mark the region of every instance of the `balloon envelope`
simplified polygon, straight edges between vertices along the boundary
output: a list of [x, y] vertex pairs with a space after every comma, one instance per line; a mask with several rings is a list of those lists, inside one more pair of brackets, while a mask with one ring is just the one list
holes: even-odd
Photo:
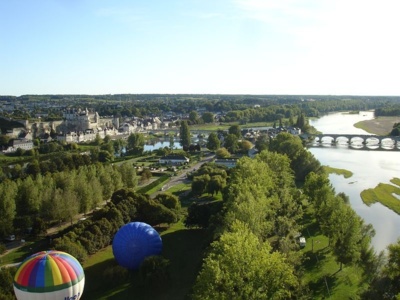
[[14, 280], [14, 291], [18, 300], [22, 300], [26, 299], [33, 300], [46, 300], [59, 299], [78, 300], [81, 296], [83, 292], [85, 280], [83, 268], [80, 264], [74, 257], [67, 253], [59, 251], [43, 251], [32, 255], [24, 260], [18, 267]]
[[147, 224], [142, 222], [131, 222], [120, 228], [114, 237], [112, 247], [114, 256], [118, 263], [120, 265], [128, 269], [133, 270], [138, 269], [145, 258], [154, 255], [159, 255], [162, 250], [162, 243], [161, 238], [157, 231], [154, 228]]

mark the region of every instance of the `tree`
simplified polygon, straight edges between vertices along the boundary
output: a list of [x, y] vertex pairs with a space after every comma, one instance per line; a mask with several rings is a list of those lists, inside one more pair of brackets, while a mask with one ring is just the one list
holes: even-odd
[[255, 145], [256, 149], [260, 152], [264, 150], [267, 150], [269, 146], [269, 140], [270, 140], [268, 135], [266, 134], [262, 134], [260, 135], [259, 135], [255, 143]]
[[2, 134], [0, 136], [0, 146], [4, 147], [8, 147], [10, 139], [10, 137], [6, 135]]
[[134, 154], [142, 154], [144, 149], [145, 140], [143, 134], [139, 133], [131, 133], [128, 138], [127, 143], [128, 150]]
[[388, 258], [386, 266], [384, 271], [391, 280], [395, 280], [398, 281], [400, 280], [400, 238], [397, 242], [397, 243], [389, 245], [387, 249], [388, 249]]
[[168, 193], [160, 193], [159, 195], [158, 193], [154, 199], [169, 209], [171, 209], [175, 211], [179, 211], [181, 207], [181, 204], [178, 197], [172, 194]]
[[111, 196], [114, 191], [114, 187], [112, 178], [110, 172], [111, 174], [112, 167], [107, 166], [103, 168], [103, 166], [98, 168], [98, 172], [97, 175], [100, 181], [102, 188], [103, 195], [103, 199], [108, 200]]
[[27, 151], [21, 148], [17, 148], [15, 152], [15, 155], [18, 156], [23, 156], [25, 153]]
[[220, 139], [219, 141], [217, 134], [215, 132], [211, 132], [213, 133], [210, 133], [207, 142], [207, 148], [210, 150], [214, 151], [220, 148]]
[[31, 216], [37, 214], [39, 211], [41, 203], [41, 199], [38, 186], [33, 180], [30, 176], [25, 179], [18, 181], [18, 191], [16, 199], [17, 210], [18, 216]]
[[115, 152], [113, 142], [108, 141], [110, 142], [104, 143], [101, 145], [100, 150], [103, 150], [109, 152], [113, 157]]
[[152, 176], [152, 175], [151, 171], [147, 168], [145, 168], [142, 172], [140, 180], [142, 182], [147, 182]]
[[196, 176], [193, 178], [192, 185], [192, 192], [197, 195], [201, 195], [202, 194], [206, 191], [208, 183], [210, 182], [210, 176], [207, 174], [200, 176]]
[[319, 172], [321, 167], [319, 162], [309, 151], [305, 149], [300, 138], [289, 133], [279, 133], [276, 138], [272, 139], [269, 145], [269, 150], [275, 152], [282, 154], [286, 154], [290, 158], [291, 162], [291, 168], [294, 170], [296, 179], [300, 181], [304, 181], [307, 175], [311, 172]]
[[399, 136], [400, 134], [400, 123], [394, 123], [393, 128], [389, 134], [391, 136]]
[[97, 207], [102, 201], [103, 199], [103, 195], [102, 190], [103, 188], [98, 178], [97, 177], [93, 177], [89, 179], [88, 183], [87, 183], [90, 188], [92, 195], [91, 209], [93, 209]]
[[219, 158], [227, 158], [231, 156], [230, 152], [224, 147], [223, 148], [219, 148], [216, 152], [216, 157]]
[[236, 135], [234, 134], [228, 134], [224, 141], [224, 147], [231, 153], [235, 153], [237, 152], [239, 148], [238, 139]]
[[137, 207], [138, 213], [138, 219], [153, 226], [165, 223], [169, 224], [174, 223], [178, 220], [178, 218], [175, 212], [169, 209], [163, 205], [151, 199], [146, 199], [145, 201], [141, 201], [138, 208]]
[[247, 154], [249, 150], [253, 147], [253, 145], [250, 141], [246, 140], [242, 140], [239, 145], [240, 147], [240, 151], [243, 153]]
[[318, 212], [320, 208], [329, 196], [334, 194], [334, 191], [326, 174], [322, 173], [323, 174], [318, 174], [311, 171], [306, 177], [305, 182], [303, 188], [304, 193], [308, 196], [311, 201], [315, 206]]
[[88, 185], [88, 180], [85, 172], [81, 171], [76, 177], [74, 190], [80, 206], [79, 212], [87, 213], [93, 205], [92, 204], [93, 199], [92, 196], [90, 187]]
[[361, 233], [361, 222], [360, 217], [357, 216], [350, 206], [343, 204], [342, 209], [338, 211], [337, 206], [332, 215], [335, 219], [333, 220], [334, 228], [333, 227], [334, 232], [333, 236], [334, 242], [334, 246], [333, 251], [337, 261], [340, 263], [340, 270], [342, 270], [342, 264], [353, 264], [358, 262], [361, 256], [361, 242], [362, 238]]
[[230, 134], [232, 134], [236, 136], [237, 138], [238, 139], [242, 137], [242, 135], [241, 130], [239, 125], [233, 125], [229, 127], [228, 132]]
[[104, 143], [107, 144], [111, 142], [111, 138], [110, 135], [106, 135], [103, 140]]
[[214, 114], [210, 112], [205, 112], [202, 114], [202, 118], [204, 122], [205, 123], [213, 123], [214, 121]]
[[101, 145], [102, 141], [101, 137], [100, 136], [98, 132], [96, 135], [93, 144], [98, 146]]
[[197, 124], [199, 119], [199, 116], [197, 112], [195, 111], [191, 111], [189, 114], [189, 119], [192, 125], [193, 124]]
[[122, 181], [124, 186], [128, 188], [135, 188], [137, 185], [138, 179], [136, 174], [136, 170], [134, 168], [132, 164], [126, 162], [122, 164], [118, 168], [121, 175]]
[[218, 192], [222, 192], [226, 185], [226, 179], [225, 179], [220, 175], [215, 175], [211, 177], [210, 181], [207, 186], [207, 191], [212, 195], [214, 195], [214, 193], [218, 194]]
[[109, 162], [113, 161], [113, 157], [114, 158], [112, 154], [108, 151], [104, 150], [100, 150], [98, 153], [98, 161], [101, 162]]
[[7, 180], [0, 184], [0, 236], [4, 236], [13, 232], [13, 223], [16, 213], [16, 208], [15, 199], [17, 192], [17, 185], [12, 181]]
[[144, 285], [152, 287], [161, 287], [165, 285], [169, 280], [170, 276], [169, 275], [169, 268], [170, 262], [166, 259], [161, 256], [151, 256], [146, 258], [142, 263], [139, 270], [141, 279]]
[[171, 151], [174, 149], [174, 142], [175, 144], [174, 136], [173, 134], [169, 134], [169, 147]]
[[17, 269], [16, 267], [8, 267], [0, 269], [0, 299], [4, 300], [11, 299], [15, 299], [15, 295], [13, 287], [13, 280], [16, 273]]
[[212, 201], [214, 202], [199, 203], [193, 202], [188, 208], [188, 213], [186, 217], [184, 222], [186, 227], [194, 227], [207, 228], [210, 224], [211, 218], [222, 210], [223, 203], [219, 201]]
[[123, 149], [127, 144], [127, 142], [123, 139], [116, 139], [112, 141], [113, 146], [114, 150], [114, 153], [118, 154], [122, 154], [121, 153]]
[[187, 148], [189, 147], [191, 142], [191, 138], [190, 131], [188, 126], [187, 121], [181, 121], [180, 128], [180, 143], [183, 148], [187, 147]]
[[249, 229], [245, 224], [237, 221], [232, 226], [230, 231], [226, 232], [216, 241], [212, 243], [210, 253], [205, 259], [201, 270], [194, 286], [193, 299], [289, 299], [295, 296], [295, 291], [298, 286], [298, 282], [294, 274], [294, 270], [292, 266], [286, 262], [284, 256], [277, 252], [272, 252], [271, 246], [266, 242], [260, 241]]

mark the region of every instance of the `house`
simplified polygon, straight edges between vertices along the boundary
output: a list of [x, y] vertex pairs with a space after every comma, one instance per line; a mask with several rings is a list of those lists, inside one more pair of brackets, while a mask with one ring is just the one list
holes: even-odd
[[288, 126], [287, 131], [293, 135], [300, 135], [301, 133], [301, 129], [299, 128], [293, 127], [289, 127]]
[[18, 139], [23, 140], [32, 140], [32, 134], [29, 132], [21, 132], [18, 137]]
[[33, 149], [34, 145], [32, 140], [17, 139], [13, 139], [15, 140], [10, 141], [10, 145], [7, 149], [2, 152], [7, 153], [11, 153], [15, 152], [18, 148], [20, 148], [24, 150], [28, 150]]
[[250, 158], [254, 158], [258, 153], [258, 150], [254, 147], [248, 150], [248, 155]]
[[168, 155], [159, 159], [159, 163], [161, 164], [176, 165], [180, 165], [189, 163], [190, 159], [182, 155]]
[[125, 123], [121, 125], [118, 129], [119, 132], [125, 134], [130, 134], [134, 132], [135, 131], [135, 127], [128, 123]]

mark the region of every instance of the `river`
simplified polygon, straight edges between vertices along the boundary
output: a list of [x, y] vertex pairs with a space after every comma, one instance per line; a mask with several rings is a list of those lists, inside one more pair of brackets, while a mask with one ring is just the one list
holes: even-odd
[[[338, 146], [322, 147], [310, 147], [309, 151], [320, 161], [322, 165], [328, 165], [335, 168], [346, 169], [352, 172], [353, 176], [347, 179], [342, 176], [331, 174], [329, 178], [332, 184], [335, 189], [336, 193], [343, 192], [349, 196], [351, 205], [358, 215], [362, 217], [366, 223], [372, 224], [376, 232], [375, 236], [372, 240], [372, 244], [377, 252], [382, 251], [391, 243], [395, 243], [400, 236], [400, 216], [379, 203], [368, 206], [363, 203], [360, 194], [364, 189], [373, 188], [380, 183], [390, 183], [390, 179], [396, 177], [400, 178], [400, 152], [388, 150], [380, 151], [351, 149], [346, 146]], [[314, 120], [310, 120], [310, 124], [323, 133], [338, 134], [370, 134], [362, 130], [354, 127], [353, 125], [360, 121], [374, 118], [373, 112], [361, 112], [357, 114], [333, 113]]]

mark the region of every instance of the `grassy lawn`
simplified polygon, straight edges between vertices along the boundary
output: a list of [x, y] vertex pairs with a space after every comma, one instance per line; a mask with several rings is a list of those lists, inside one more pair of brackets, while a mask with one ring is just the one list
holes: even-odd
[[21, 243], [19, 239], [11, 243], [16, 248], [12, 248], [0, 257], [0, 266], [4, 265], [17, 263], [22, 262], [25, 258], [34, 253], [41, 251], [48, 250], [48, 241], [44, 238], [31, 238], [24, 243]]
[[191, 183], [182, 183], [173, 186], [166, 191], [175, 195], [178, 195], [184, 192], [191, 190]]
[[324, 171], [329, 174], [333, 174], [342, 175], [345, 177], [343, 178], [349, 178], [354, 174], [351, 171], [344, 169], [333, 168], [329, 166], [323, 166]]
[[[146, 287], [141, 284], [141, 279], [138, 272], [132, 272], [129, 279], [110, 282], [104, 277], [104, 271], [117, 265], [113, 255], [111, 246], [95, 254], [88, 259], [83, 266], [85, 270], [86, 282], [85, 290], [82, 299], [131, 299], [174, 300], [187, 299], [201, 266], [204, 251], [208, 245], [210, 239], [205, 230], [199, 229], [187, 229], [183, 223], [184, 217], [181, 220], [165, 230], [155, 227], [159, 230], [163, 243], [163, 257], [170, 261], [170, 266], [169, 270], [170, 278], [168, 282], [161, 287]], [[167, 192], [179, 196], [192, 188], [190, 183], [183, 183], [171, 187]], [[192, 200], [187, 196], [182, 198], [182, 216], [186, 213], [188, 207]], [[215, 200], [223, 197], [219, 195], [214, 197], [205, 197], [209, 200]]]
[[390, 181], [395, 185], [380, 183], [376, 187], [372, 189], [368, 189], [361, 192], [361, 197], [364, 203], [368, 205], [378, 202], [392, 210], [398, 214], [400, 214], [400, 197], [393, 196], [395, 194], [400, 196], [400, 178], [394, 178]]
[[306, 214], [306, 222], [303, 233], [307, 240], [307, 244], [305, 248], [301, 250], [304, 254], [305, 259], [303, 263], [304, 267], [304, 275], [303, 279], [313, 293], [312, 299], [335, 299], [339, 300], [348, 299], [356, 299], [357, 292], [363, 283], [362, 271], [359, 267], [343, 265], [343, 269], [339, 270], [340, 266], [335, 260], [330, 247], [328, 238], [321, 233], [317, 224], [308, 218], [311, 216]]

